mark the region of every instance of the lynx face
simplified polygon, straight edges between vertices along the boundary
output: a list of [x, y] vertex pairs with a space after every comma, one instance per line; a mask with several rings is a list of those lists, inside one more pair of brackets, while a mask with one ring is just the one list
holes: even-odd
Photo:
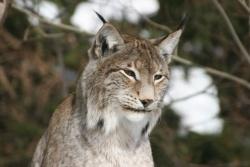
[[152, 116], [158, 118], [162, 100], [167, 88], [169, 76], [168, 65], [170, 61], [171, 55], [175, 48], [179, 40], [182, 30], [179, 30], [173, 33], [168, 36], [152, 40], [140, 39], [129, 36], [121, 36], [117, 30], [109, 23], [105, 23], [96, 36], [92, 46], [89, 50], [89, 54], [90, 60], [83, 75], [82, 87], [87, 90], [86, 94], [88, 111], [87, 116], [87, 127], [92, 128], [104, 123], [104, 126], [108, 132], [117, 125], [120, 119], [124, 117], [132, 121], [140, 121], [144, 119], [150, 120]]
[[[134, 40], [137, 42], [130, 43], [125, 45], [126, 49], [125, 51], [118, 52], [105, 61], [104, 63], [107, 63], [107, 68], [110, 67], [106, 74], [106, 79], [105, 77], [104, 84], [106, 89], [111, 91], [115, 94], [110, 95], [110, 98], [112, 95], [114, 99], [125, 112], [132, 112], [141, 113], [150, 112], [158, 108], [166, 89], [168, 80], [168, 66], [164, 58], [160, 56], [156, 49], [149, 41], [143, 40]], [[112, 58], [114, 60], [110, 66], [110, 62]]]

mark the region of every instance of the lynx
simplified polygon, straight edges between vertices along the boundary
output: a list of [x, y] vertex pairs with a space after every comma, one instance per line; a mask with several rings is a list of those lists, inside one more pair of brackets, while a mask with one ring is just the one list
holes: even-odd
[[61, 103], [54, 113], [50, 121], [48, 128], [40, 140], [34, 154], [31, 166], [34, 167], [152, 167], [154, 166], [149, 139], [149, 135], [161, 114], [161, 110], [163, 98], [166, 91], [169, 79], [169, 63], [174, 50], [180, 39], [183, 29], [181, 28], [167, 36], [165, 36], [155, 39], [143, 39], [127, 35], [121, 35], [117, 29], [98, 14], [98, 16], [103, 21], [103, 25], [97, 33], [91, 46], [88, 51], [89, 61], [81, 75], [77, 83], [75, 94], [68, 97]]

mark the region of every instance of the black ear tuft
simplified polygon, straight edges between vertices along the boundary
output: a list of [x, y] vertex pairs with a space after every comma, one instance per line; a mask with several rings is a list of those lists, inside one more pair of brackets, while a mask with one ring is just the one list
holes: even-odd
[[108, 22], [102, 17], [104, 16], [102, 16], [97, 12], [95, 10], [95, 12], [98, 17], [103, 23], [104, 24]]
[[101, 49], [103, 55], [107, 50], [108, 52], [109, 47], [105, 38], [103, 37], [102, 36], [100, 41], [101, 43]]
[[184, 30], [185, 26], [186, 26], [187, 22], [189, 19], [189, 15], [186, 13], [184, 13], [182, 17], [181, 21], [176, 30], [180, 30], [180, 29]]
[[96, 56], [92, 58], [98, 58], [103, 56], [107, 56], [112, 54], [117, 50], [118, 46], [120, 46], [124, 44], [124, 41], [122, 37], [116, 28], [108, 22], [107, 22], [103, 19], [101, 15], [100, 15], [96, 12], [97, 15], [103, 22], [104, 23], [100, 29], [97, 33], [91, 49]]

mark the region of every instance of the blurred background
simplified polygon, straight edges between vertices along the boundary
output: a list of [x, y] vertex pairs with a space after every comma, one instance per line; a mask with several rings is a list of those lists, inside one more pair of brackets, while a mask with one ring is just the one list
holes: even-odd
[[93, 11], [97, 11], [118, 28], [121, 32], [146, 38], [158, 37], [169, 33], [177, 27], [183, 15], [187, 13], [189, 17], [186, 28], [171, 66], [171, 80], [168, 92], [164, 100], [165, 105], [163, 115], [150, 137], [152, 145], [155, 167], [250, 167], [250, 55], [250, 0], [147, 0], [13, 0], [11, 4], [6, 0], [0, 0], [0, 47], [0, 167], [24, 167], [29, 166], [35, 146], [48, 124], [50, 118], [56, 107], [63, 98], [74, 91], [76, 79], [88, 61], [87, 50], [94, 35], [102, 25]]

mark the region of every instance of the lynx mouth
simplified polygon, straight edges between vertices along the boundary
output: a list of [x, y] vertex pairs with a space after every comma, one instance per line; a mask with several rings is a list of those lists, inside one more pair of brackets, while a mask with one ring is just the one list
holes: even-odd
[[153, 110], [141, 109], [137, 109], [127, 106], [123, 106], [123, 109], [135, 112], [144, 112], [145, 113], [150, 112]]

